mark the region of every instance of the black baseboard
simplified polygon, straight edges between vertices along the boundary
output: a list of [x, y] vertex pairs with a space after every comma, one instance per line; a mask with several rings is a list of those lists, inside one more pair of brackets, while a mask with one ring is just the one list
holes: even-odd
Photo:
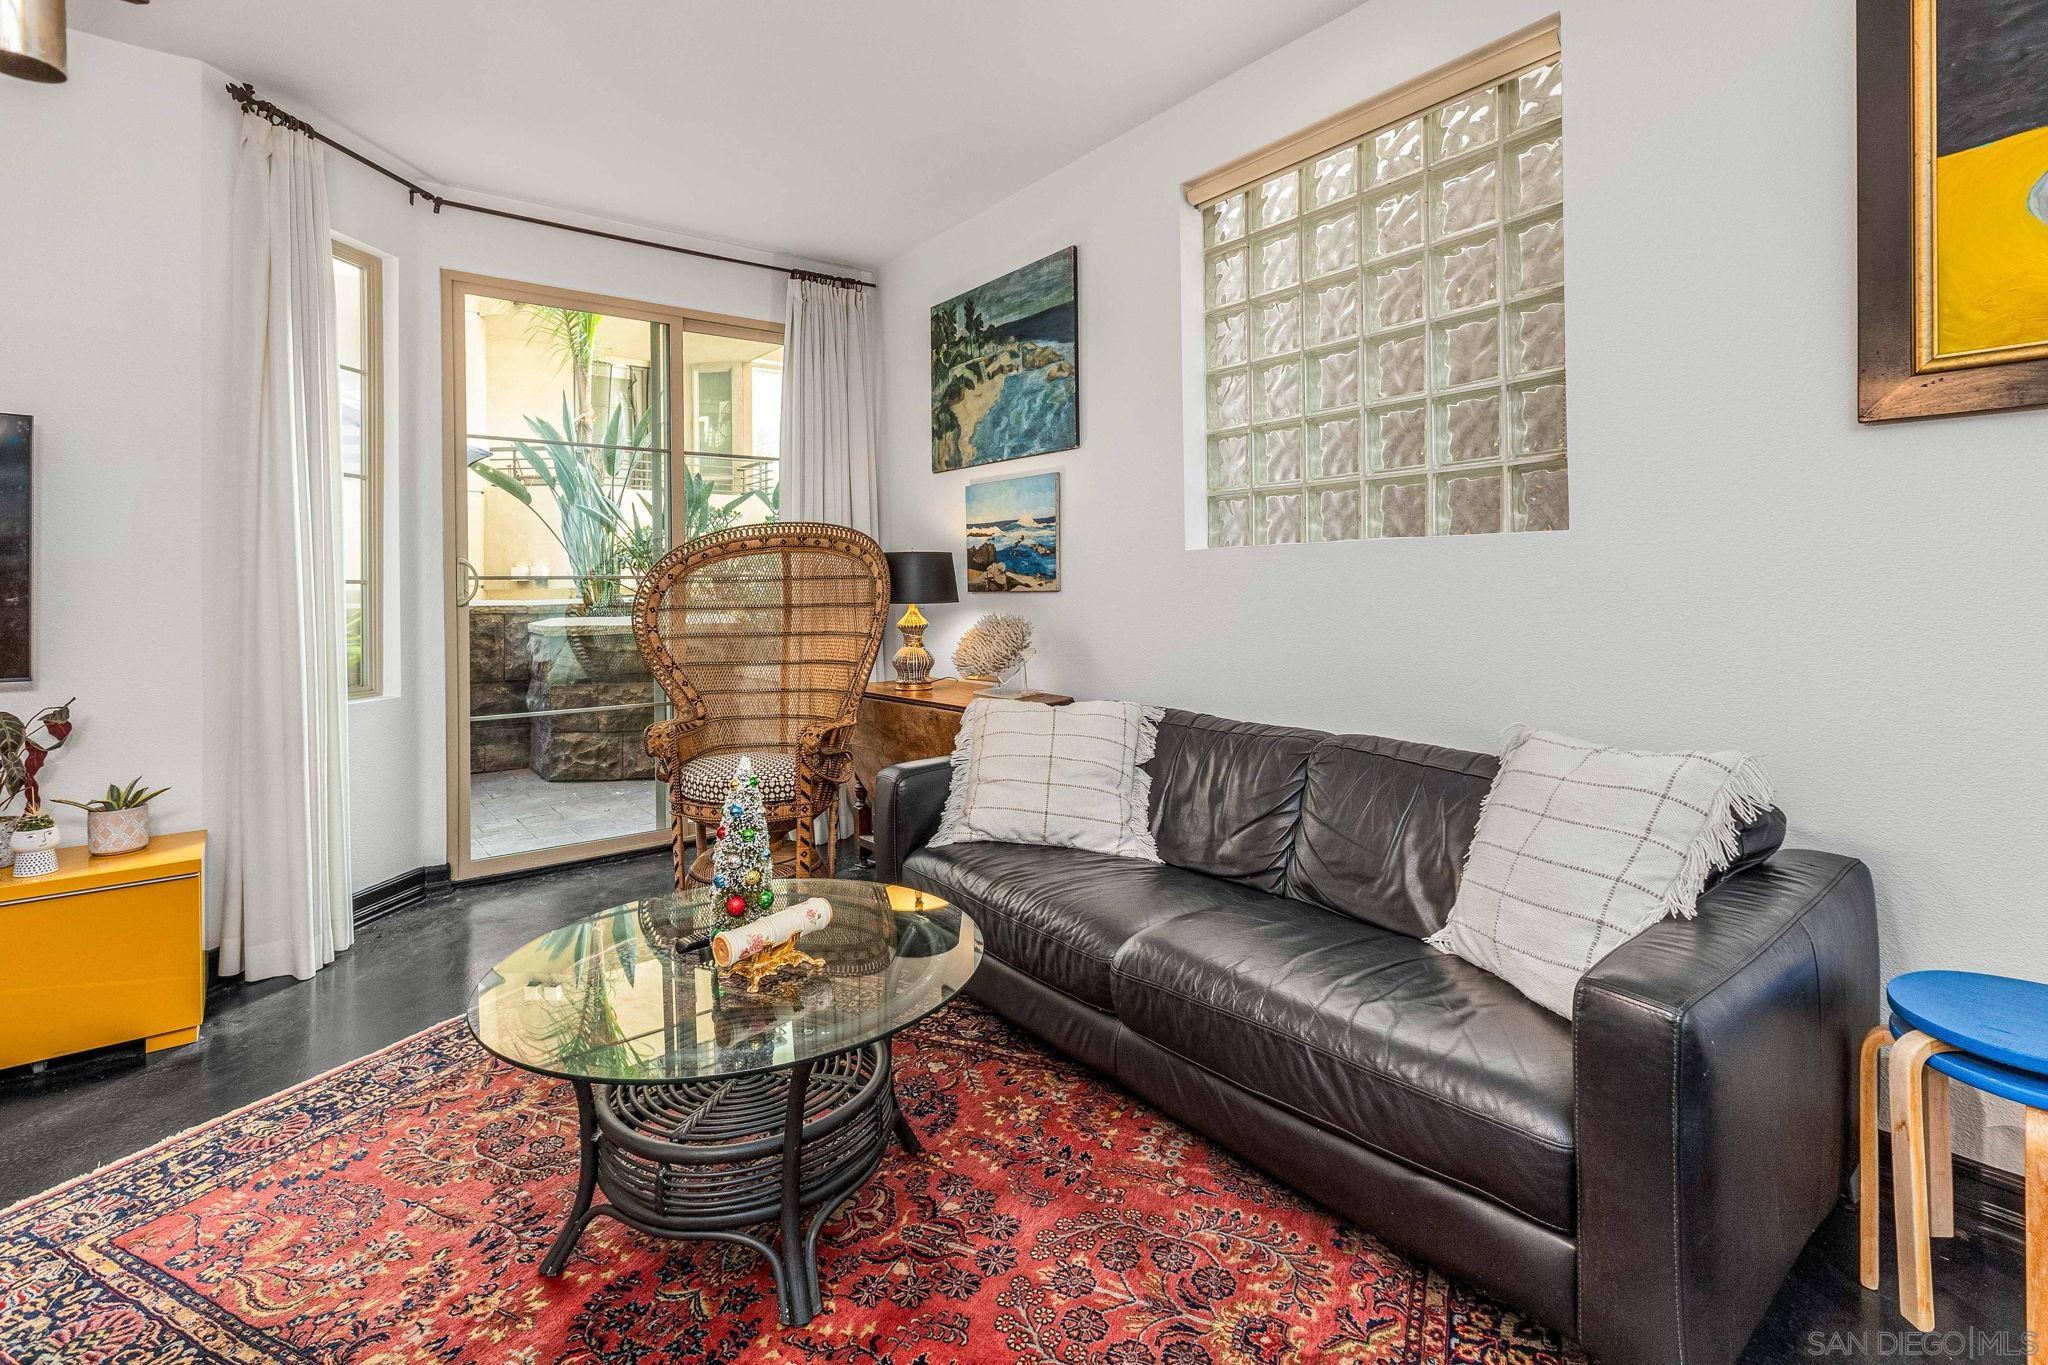
[[651, 848], [635, 849], [553, 865], [472, 877], [459, 884], [466, 887], [493, 885], [592, 868], [645, 860], [657, 860], [666, 865], [673, 857], [672, 848], [665, 843]]
[[1955, 1159], [1955, 1209], [1958, 1225], [1981, 1237], [2005, 1243], [2018, 1252], [2024, 1253], [2026, 1230], [2024, 1181], [2019, 1175], [1963, 1157]]
[[[1959, 1231], [2023, 1253], [2025, 1245], [2025, 1215], [2024, 1180], [2018, 1175], [1960, 1155], [1953, 1158], [1953, 1187], [1955, 1220]], [[1879, 1133], [1880, 1197], [1883, 1202], [1883, 1236], [1890, 1237], [1891, 1197], [1891, 1166], [1889, 1133]]]
[[450, 866], [445, 864], [414, 869], [355, 893], [353, 899], [353, 922], [358, 930], [386, 916], [411, 906], [450, 883]]

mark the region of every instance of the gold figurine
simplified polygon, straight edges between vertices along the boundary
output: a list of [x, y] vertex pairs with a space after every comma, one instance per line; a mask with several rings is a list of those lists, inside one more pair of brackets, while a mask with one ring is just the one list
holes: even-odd
[[801, 951], [796, 947], [797, 935], [792, 935], [790, 939], [732, 963], [730, 971], [739, 978], [748, 993], [758, 993], [767, 981], [786, 970], [809, 969], [824, 966], [822, 959]]

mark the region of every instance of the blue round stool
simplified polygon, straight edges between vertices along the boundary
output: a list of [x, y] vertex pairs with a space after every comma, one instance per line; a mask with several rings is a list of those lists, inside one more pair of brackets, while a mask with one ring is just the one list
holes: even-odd
[[1887, 988], [1892, 1026], [1872, 1030], [1863, 1042], [1860, 1072], [1860, 1215], [1862, 1284], [1875, 1291], [1878, 1287], [1876, 1071], [1878, 1049], [1890, 1043], [1895, 1230], [1899, 1266], [1901, 1315], [1922, 1331], [1934, 1330], [1930, 1238], [1954, 1235], [1948, 1084], [1953, 1080], [2025, 1106], [2027, 1312], [2030, 1365], [2048, 1365], [2048, 984], [1977, 973], [1926, 971], [1897, 976]]

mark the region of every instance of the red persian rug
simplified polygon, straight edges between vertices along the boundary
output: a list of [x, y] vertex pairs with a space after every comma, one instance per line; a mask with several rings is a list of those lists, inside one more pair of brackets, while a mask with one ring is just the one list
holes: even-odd
[[825, 1231], [820, 1257], [826, 1310], [805, 1329], [779, 1328], [768, 1270], [752, 1253], [721, 1243], [659, 1243], [599, 1219], [558, 1281], [535, 1273], [574, 1190], [573, 1099], [567, 1086], [495, 1063], [457, 1020], [0, 1213], [0, 1361], [952, 1362], [1372, 1362], [1541, 1365], [1580, 1358], [1551, 1334], [1402, 1257], [963, 1000], [898, 1040], [898, 1087], [927, 1151], [914, 1159], [897, 1151]]

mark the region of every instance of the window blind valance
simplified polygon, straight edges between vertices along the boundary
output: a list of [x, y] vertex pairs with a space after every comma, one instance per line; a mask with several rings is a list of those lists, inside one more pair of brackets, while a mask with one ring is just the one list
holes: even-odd
[[1497, 82], [1522, 69], [1560, 56], [1559, 17], [1554, 15], [1486, 47], [1423, 74], [1392, 89], [1186, 182], [1182, 188], [1188, 203], [1198, 209], [1245, 188], [1266, 177], [1360, 139], [1465, 92]]

